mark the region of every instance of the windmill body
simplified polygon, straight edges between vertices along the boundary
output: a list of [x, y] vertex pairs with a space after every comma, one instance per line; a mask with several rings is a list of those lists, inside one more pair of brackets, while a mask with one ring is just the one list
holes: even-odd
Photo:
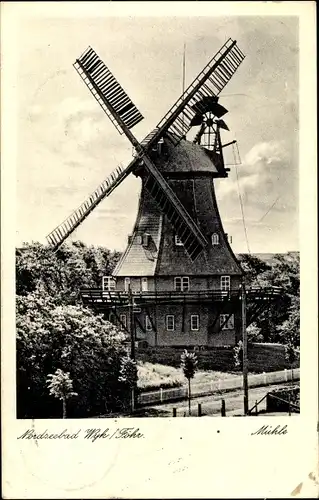
[[[143, 178], [137, 219], [124, 254], [113, 272], [116, 290], [125, 292], [130, 285], [133, 295], [143, 293], [149, 300], [148, 307], [136, 313], [137, 322], [136, 331], [138, 339], [145, 339], [150, 345], [221, 345], [234, 344], [240, 335], [241, 321], [241, 309], [231, 301], [216, 300], [217, 294], [221, 300], [227, 297], [228, 291], [238, 292], [242, 274], [240, 267], [231, 249], [223, 228], [217, 205], [214, 188], [214, 178], [224, 176], [216, 167], [207, 150], [199, 145], [183, 140], [171, 151], [170, 141], [164, 141], [159, 151], [153, 152], [153, 161], [199, 227], [209, 243], [196, 260], [192, 262], [167, 218], [163, 215], [145, 187]], [[170, 302], [170, 294], [184, 292], [184, 298], [180, 303]], [[129, 317], [122, 313], [122, 319], [125, 323], [129, 322]], [[209, 300], [203, 300], [204, 293], [208, 293]], [[228, 320], [224, 326], [220, 327], [230, 313]], [[165, 293], [168, 299], [162, 304]], [[219, 318], [216, 322], [216, 315], [220, 311]]]

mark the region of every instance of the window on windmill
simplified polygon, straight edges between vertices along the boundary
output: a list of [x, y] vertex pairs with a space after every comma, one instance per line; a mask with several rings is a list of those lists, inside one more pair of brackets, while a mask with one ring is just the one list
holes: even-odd
[[176, 235], [175, 236], [175, 246], [183, 246], [183, 244], [179, 237]]
[[129, 291], [131, 282], [129, 277], [125, 277], [124, 282], [124, 289], [127, 293]]
[[230, 276], [221, 276], [220, 281], [220, 287], [222, 291], [229, 291], [230, 289]]
[[220, 328], [223, 330], [227, 330], [234, 329], [234, 314], [229, 315], [225, 314], [221, 314], [220, 317]]
[[174, 280], [174, 285], [175, 291], [188, 291], [190, 287], [189, 281], [189, 277], [185, 277], [175, 277]]
[[105, 291], [110, 291], [115, 290], [115, 281], [114, 277], [110, 276], [105, 276], [103, 277], [102, 278], [102, 290]]
[[158, 154], [161, 154], [162, 153], [164, 141], [162, 137], [157, 144], [157, 150]]
[[138, 244], [142, 244], [142, 235], [136, 235], [136, 243]]
[[198, 331], [199, 329], [199, 315], [195, 314], [197, 315], [191, 315], [191, 331]]
[[148, 291], [148, 281], [147, 277], [142, 277], [141, 280], [141, 291]]
[[225, 235], [227, 239], [228, 242], [231, 243], [232, 243], [232, 236], [230, 235], [227, 234], [229, 233], [225, 233]]
[[150, 238], [150, 234], [146, 233], [144, 233], [142, 239], [142, 245], [146, 247], [149, 246]]
[[212, 245], [218, 245], [219, 243], [219, 235], [217, 233], [213, 233], [211, 238], [212, 240]]
[[175, 327], [175, 319], [174, 315], [166, 315], [166, 330], [169, 331], [174, 331]]
[[121, 314], [120, 317], [120, 321], [123, 327], [126, 328], [127, 324], [127, 319], [126, 314]]
[[152, 324], [149, 316], [147, 314], [145, 317], [145, 327], [146, 331], [151, 331], [152, 329]]

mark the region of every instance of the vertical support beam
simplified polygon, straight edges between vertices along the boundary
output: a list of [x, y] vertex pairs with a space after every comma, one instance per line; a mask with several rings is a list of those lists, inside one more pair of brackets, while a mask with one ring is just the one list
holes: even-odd
[[135, 361], [135, 325], [134, 310], [133, 312], [134, 305], [133, 296], [131, 291], [131, 287], [129, 285], [129, 292], [128, 290], [129, 300], [129, 306], [130, 326], [131, 347], [131, 352], [130, 356], [133, 361]]
[[[130, 284], [129, 287], [128, 294], [129, 300], [129, 304], [130, 326], [131, 346], [131, 350], [130, 357], [134, 362], [136, 358], [135, 353], [135, 320], [133, 306], [134, 308], [134, 303], [133, 296], [132, 294]], [[137, 401], [137, 397], [136, 384], [131, 387], [131, 409], [132, 413], [134, 412], [136, 405]]]
[[242, 303], [242, 331], [243, 353], [243, 378], [244, 400], [244, 414], [247, 415], [248, 413], [248, 360], [247, 343], [246, 320], [246, 292], [244, 280], [242, 282], [241, 305]]
[[156, 327], [155, 330], [155, 334], [154, 343], [156, 348], [158, 344], [158, 333], [157, 329], [158, 321], [158, 316], [157, 299], [157, 293], [156, 286], [157, 286], [156, 282], [156, 278], [154, 278], [155, 284], [154, 282], [155, 290], [155, 323]]
[[185, 316], [186, 300], [186, 296], [184, 292], [183, 306], [182, 315], [182, 326], [181, 330], [183, 334], [185, 331]]

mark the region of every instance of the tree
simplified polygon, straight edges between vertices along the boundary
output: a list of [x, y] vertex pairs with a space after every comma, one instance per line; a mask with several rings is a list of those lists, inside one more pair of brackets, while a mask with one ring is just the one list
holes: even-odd
[[249, 346], [252, 343], [259, 342], [263, 342], [263, 336], [261, 333], [261, 329], [257, 326], [255, 322], [247, 326], [246, 330], [247, 336], [247, 342]]
[[235, 367], [241, 369], [239, 370], [243, 370], [243, 342], [240, 340], [237, 344], [233, 349], [234, 363]]
[[83, 306], [56, 305], [53, 298], [47, 296], [40, 288], [36, 291], [25, 296], [18, 296], [16, 304], [17, 308], [16, 318], [17, 336], [17, 384], [18, 412], [19, 418], [45, 418], [59, 415], [59, 410], [48, 394], [46, 382], [48, 374], [55, 373], [57, 369], [69, 373], [78, 396], [76, 403], [70, 400], [69, 414], [77, 416], [86, 416], [102, 414], [120, 407], [123, 403], [123, 384], [119, 380], [121, 360], [125, 353], [125, 335], [112, 324]]
[[26, 295], [40, 287], [45, 293], [54, 298], [55, 304], [69, 304], [74, 305], [80, 303], [79, 289], [87, 287], [92, 288], [100, 288], [103, 276], [111, 274], [114, 267], [120, 256], [120, 252], [112, 252], [102, 247], [87, 246], [81, 242], [74, 242], [70, 244], [64, 244], [54, 253], [49, 246], [34, 242], [30, 244], [25, 244], [16, 251], [16, 291], [18, 295]]
[[120, 372], [119, 381], [124, 383], [130, 390], [131, 394], [131, 410], [133, 414], [135, 407], [135, 390], [137, 386], [138, 375], [136, 362], [128, 356], [124, 356], [121, 360]]
[[[279, 301], [271, 303], [268, 309], [262, 312], [255, 321], [256, 327], [260, 329], [260, 339], [266, 342], [274, 342], [287, 343], [292, 331], [294, 332], [294, 342], [296, 346], [299, 342], [299, 299], [300, 287], [299, 264], [299, 254], [291, 252], [285, 254], [278, 254], [273, 256], [272, 260], [266, 263], [254, 256], [243, 254], [239, 256], [243, 268], [246, 273], [245, 279], [249, 286], [257, 286], [263, 288], [277, 286], [281, 288], [281, 293]], [[249, 303], [247, 307], [249, 312]]]
[[285, 347], [285, 358], [291, 370], [291, 380], [293, 384], [293, 365], [297, 358], [297, 352], [292, 342], [289, 342]]
[[62, 401], [63, 407], [63, 418], [66, 418], [67, 414], [66, 409], [66, 403], [68, 398], [79, 395], [73, 391], [73, 382], [70, 378], [69, 372], [65, 373], [61, 369], [57, 369], [55, 374], [49, 374], [47, 378], [47, 382], [50, 394]]
[[181, 356], [181, 367], [183, 371], [185, 377], [187, 378], [188, 382], [188, 399], [189, 411], [189, 415], [191, 415], [191, 380], [194, 376], [197, 368], [197, 364], [198, 362], [196, 354], [193, 352], [189, 352], [185, 349]]

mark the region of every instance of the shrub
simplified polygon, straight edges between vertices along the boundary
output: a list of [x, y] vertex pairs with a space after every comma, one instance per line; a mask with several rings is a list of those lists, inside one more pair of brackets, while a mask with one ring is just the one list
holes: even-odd
[[17, 298], [17, 408], [18, 418], [38, 418], [59, 417], [61, 412], [60, 405], [49, 396], [46, 383], [47, 376], [59, 369], [70, 374], [75, 390], [79, 397], [69, 400], [69, 416], [91, 416], [110, 411], [123, 404], [123, 383], [119, 380], [121, 360], [126, 354], [124, 346], [125, 335], [103, 318], [80, 306], [57, 306], [38, 291], [25, 296]]

